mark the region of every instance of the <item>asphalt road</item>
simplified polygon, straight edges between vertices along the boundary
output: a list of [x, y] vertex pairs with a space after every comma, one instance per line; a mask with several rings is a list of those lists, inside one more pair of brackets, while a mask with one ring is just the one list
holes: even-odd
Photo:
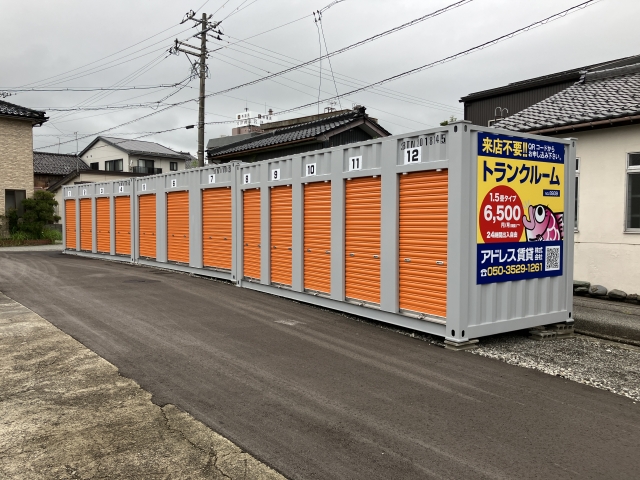
[[330, 312], [222, 283], [146, 268], [69, 256], [51, 252], [0, 253], [0, 291], [36, 312], [118, 367], [122, 375], [132, 378], [153, 394], [155, 403], [177, 405], [288, 477], [309, 479], [514, 478], [638, 478], [640, 435], [640, 406], [627, 398], [570, 381], [463, 352], [454, 352]]

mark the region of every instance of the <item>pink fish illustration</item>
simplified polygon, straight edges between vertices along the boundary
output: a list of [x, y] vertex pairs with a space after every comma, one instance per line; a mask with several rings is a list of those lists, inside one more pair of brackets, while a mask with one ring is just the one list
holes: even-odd
[[542, 205], [529, 206], [528, 219], [523, 216], [523, 223], [526, 230], [528, 241], [549, 241], [562, 240], [564, 232], [563, 229], [563, 213], [554, 213], [549, 207]]

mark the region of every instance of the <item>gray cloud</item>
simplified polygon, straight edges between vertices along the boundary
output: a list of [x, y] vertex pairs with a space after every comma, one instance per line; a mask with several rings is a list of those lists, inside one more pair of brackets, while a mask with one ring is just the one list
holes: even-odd
[[[68, 0], [19, 2], [2, 0], [0, 37], [5, 48], [0, 52], [0, 88], [33, 85], [108, 87], [137, 72], [143, 74], [130, 80], [129, 85], [173, 84], [188, 77], [190, 66], [185, 56], [163, 56], [175, 37], [183, 39], [196, 32], [187, 25], [177, 25], [187, 10], [198, 8], [205, 0], [175, 1]], [[426, 128], [452, 116], [463, 117], [458, 99], [465, 94], [540, 75], [639, 53], [640, 33], [635, 25], [640, 17], [640, 2], [629, 0], [604, 0], [589, 8], [489, 48], [384, 86], [384, 90], [359, 93], [341, 100], [343, 107], [359, 102], [391, 132], [399, 133]], [[332, 58], [339, 93], [353, 89], [353, 84], [373, 82], [466, 49], [577, 4], [580, 0], [476, 0], [460, 8]], [[330, 0], [313, 1], [289, 0], [248, 0], [248, 7], [222, 23], [225, 39], [242, 39], [306, 15], [305, 19], [248, 41], [269, 51], [246, 45], [257, 53], [234, 45], [212, 54], [207, 90], [211, 92], [237, 85], [319, 55], [318, 31], [310, 13], [325, 6]], [[448, 5], [454, 0], [347, 0], [330, 8], [322, 17], [327, 46], [332, 51]], [[207, 121], [227, 121], [246, 107], [258, 112], [286, 109], [311, 102], [318, 98], [318, 63], [311, 68], [206, 100]], [[35, 148], [70, 140], [77, 131], [81, 137], [154, 112], [148, 109], [64, 113], [49, 111], [50, 121], [34, 131]], [[74, 106], [82, 102], [110, 105], [157, 101], [176, 89], [152, 91], [130, 91], [103, 93], [94, 98], [95, 92], [24, 92], [6, 99], [21, 105], [43, 109]], [[111, 136], [164, 130], [197, 123], [197, 105], [194, 101], [110, 132]], [[98, 64], [121, 58], [119, 65], [76, 78], [41, 81], [96, 61], [167, 29], [164, 33]], [[194, 129], [173, 131], [145, 138], [167, 146], [196, 153], [197, 133]], [[196, 99], [198, 83], [195, 79], [165, 102]], [[326, 59], [323, 63], [322, 98], [336, 94]], [[233, 125], [207, 125], [206, 139], [229, 133]], [[231, 0], [214, 17], [221, 20], [243, 1]], [[218, 9], [226, 0], [210, 0], [202, 10], [210, 13]], [[61, 146], [60, 152], [75, 152], [75, 141]], [[227, 42], [210, 41], [210, 48], [228, 46]], [[120, 57], [158, 42], [148, 49], [125, 58]], [[309, 107], [299, 114], [313, 114], [317, 107]], [[78, 142], [81, 150], [90, 138]], [[67, 76], [84, 72], [80, 68]], [[57, 145], [46, 149], [57, 152]]]

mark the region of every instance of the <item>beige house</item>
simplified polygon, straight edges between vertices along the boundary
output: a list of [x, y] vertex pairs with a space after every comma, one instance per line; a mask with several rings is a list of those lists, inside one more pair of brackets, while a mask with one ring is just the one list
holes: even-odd
[[185, 162], [191, 160], [190, 155], [180, 153], [153, 142], [98, 136], [78, 155], [91, 169], [105, 171], [140, 173], [149, 175], [185, 170]]
[[574, 278], [605, 286], [609, 289], [619, 289], [629, 294], [640, 293], [640, 58], [637, 63], [613, 68], [605, 66], [584, 71], [577, 82], [556, 94], [498, 122], [496, 126], [517, 131], [562, 137], [577, 138], [576, 203]]
[[44, 112], [33, 110], [0, 100], [0, 234], [6, 234], [6, 226], [4, 216], [9, 209], [15, 208], [20, 209], [22, 200], [32, 195], [34, 190], [33, 151], [33, 127], [41, 125], [48, 120]]

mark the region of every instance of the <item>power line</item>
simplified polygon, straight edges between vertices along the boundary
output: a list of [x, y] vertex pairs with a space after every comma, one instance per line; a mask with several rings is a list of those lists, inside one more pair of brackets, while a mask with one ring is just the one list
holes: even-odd
[[[350, 95], [389, 82], [417, 73], [441, 64], [447, 63], [456, 59], [474, 52], [494, 45], [504, 40], [512, 38], [519, 34], [533, 29], [561, 18], [565, 16], [592, 5], [601, 0], [588, 0], [573, 7], [572, 7], [516, 30], [479, 45], [441, 59], [401, 73], [342, 94], [340, 96]], [[277, 114], [289, 113], [298, 109], [314, 105], [317, 102], [312, 102], [293, 109], [278, 112]], [[325, 99], [322, 101], [328, 101], [338, 96]], [[223, 93], [227, 93], [228, 89]]]
[[459, 7], [467, 4], [475, 0], [461, 0], [399, 26], [342, 48], [333, 52], [322, 55], [317, 59], [310, 60], [306, 62], [249, 82], [221, 91], [220, 93], [226, 93], [230, 91], [248, 86], [254, 85], [263, 81], [294, 71], [322, 60], [345, 52], [403, 29], [416, 24], [435, 17]]
[[[388, 88], [376, 88], [371, 91], [383, 97], [391, 98], [413, 104], [421, 104], [430, 108], [441, 109], [447, 111], [462, 111], [460, 107], [445, 104], [426, 99]], [[263, 60], [266, 60], [281, 66], [287, 66], [264, 58], [264, 56], [272, 58], [292, 64], [293, 62], [260, 52], [242, 45], [236, 45], [239, 47], [256, 53], [263, 56], [253, 55], [243, 51], [230, 48], [230, 50]], [[342, 85], [353, 86], [354, 82], [361, 85], [366, 84], [364, 81], [351, 77], [342, 74], [336, 73], [336, 75], [347, 80], [343, 80], [339, 83]], [[274, 54], [300, 62], [300, 60], [250, 43], [245, 42], [251, 45]], [[312, 67], [303, 67], [300, 72], [315, 76], [316, 74]], [[312, 72], [307, 72], [307, 70], [312, 70]], [[389, 92], [388, 94], [381, 92]]]
[[[444, 58], [401, 73], [342, 94], [341, 97], [369, 89], [376, 86], [405, 77], [450, 61], [457, 59], [474, 52], [494, 45], [504, 40], [510, 39], [517, 35], [528, 31], [551, 22], [582, 9], [586, 8], [600, 1], [601, 0], [587, 0], [587, 1], [535, 22], [489, 41]], [[165, 111], [176, 106], [185, 104], [194, 100], [192, 99], [171, 105], [143, 116], [93, 134], [79, 137], [79, 140], [90, 136], [97, 135], [131, 124]], [[276, 114], [283, 114], [314, 106], [318, 102], [313, 102], [278, 112]], [[210, 94], [207, 96], [216, 96], [241, 87], [245, 85], [243, 85]], [[234, 119], [229, 121], [215, 122], [206, 122], [206, 124], [222, 124], [235, 123]], [[53, 147], [59, 144], [53, 144], [38, 149]], [[64, 142], [60, 144], [69, 143], [70, 142]]]
[[178, 86], [181, 82], [172, 84], [148, 85], [135, 86], [121, 87], [79, 87], [57, 88], [29, 88], [25, 89], [13, 88], [0, 88], [0, 90], [11, 92], [83, 92], [106, 91], [118, 91], [139, 90], [143, 90], [165, 88], [172, 88]]

